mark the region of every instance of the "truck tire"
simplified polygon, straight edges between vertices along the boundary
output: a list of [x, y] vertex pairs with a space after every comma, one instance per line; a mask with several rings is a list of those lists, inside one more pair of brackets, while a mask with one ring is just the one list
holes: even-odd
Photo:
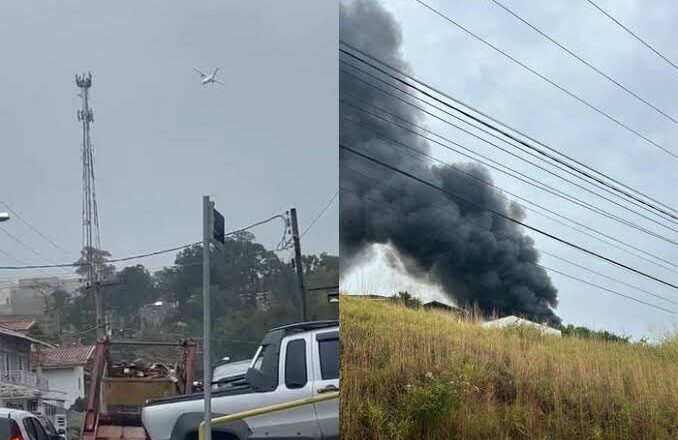
[[[246, 438], [240, 439], [235, 434], [219, 432], [212, 432], [212, 440], [246, 440]], [[198, 440], [198, 435], [196, 431], [187, 435], [185, 440]]]
[[[198, 440], [197, 428], [203, 420], [203, 413], [187, 413], [181, 415], [178, 419], [172, 431], [170, 440]], [[228, 423], [212, 427], [212, 436], [213, 440], [247, 440], [250, 434], [249, 426], [242, 420], [238, 420]], [[214, 414], [217, 416], [222, 414]]]

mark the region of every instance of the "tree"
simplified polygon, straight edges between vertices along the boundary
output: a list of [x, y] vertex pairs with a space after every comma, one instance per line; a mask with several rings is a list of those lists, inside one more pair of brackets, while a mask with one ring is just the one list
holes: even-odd
[[402, 304], [406, 307], [413, 308], [419, 308], [421, 305], [421, 300], [415, 297], [407, 291], [401, 291], [396, 294], [392, 296], [392, 300]]
[[84, 277], [89, 274], [89, 261], [88, 256], [91, 252], [93, 264], [97, 267], [99, 274], [99, 279], [102, 281], [110, 280], [115, 271], [115, 267], [113, 265], [106, 263], [111, 255], [108, 251], [86, 246], [81, 251], [81, 257], [74, 263], [77, 264], [76, 273]]
[[113, 286], [103, 288], [105, 302], [104, 303], [106, 311], [111, 311], [121, 317], [127, 317], [132, 314], [136, 314], [142, 306], [156, 301], [158, 296], [153, 277], [143, 265], [139, 264], [138, 265], [126, 267], [115, 274], [114, 279]]

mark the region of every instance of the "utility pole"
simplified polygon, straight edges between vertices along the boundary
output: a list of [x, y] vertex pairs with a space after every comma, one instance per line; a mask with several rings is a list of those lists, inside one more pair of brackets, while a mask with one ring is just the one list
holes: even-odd
[[203, 325], [203, 383], [204, 405], [204, 429], [205, 435], [204, 440], [211, 440], [212, 435], [211, 428], [211, 397], [212, 375], [211, 352], [211, 316], [210, 287], [211, 283], [210, 276], [210, 245], [214, 243], [216, 250], [222, 250], [225, 243], [225, 232], [224, 219], [223, 215], [214, 208], [214, 202], [210, 201], [209, 196], [203, 196]]
[[75, 76], [76, 85], [80, 90], [79, 95], [82, 101], [82, 105], [77, 114], [78, 119], [82, 124], [82, 242], [85, 252], [84, 256], [87, 264], [87, 289], [93, 289], [94, 293], [96, 316], [96, 331], [98, 340], [106, 334], [101, 293], [101, 283], [98, 263], [94, 254], [95, 249], [100, 249], [100, 239], [98, 219], [98, 212], [96, 199], [94, 165], [94, 154], [90, 134], [90, 127], [93, 122], [93, 113], [89, 105], [89, 90], [92, 84], [92, 74], [90, 73]]
[[305, 290], [303, 269], [301, 248], [300, 247], [300, 240], [297, 217], [296, 208], [291, 208], [290, 213], [294, 247], [295, 253], [295, 265], [298, 281], [300, 291], [301, 303], [301, 315], [304, 322], [307, 320], [306, 303], [306, 294]]
[[213, 222], [212, 218], [213, 208], [213, 204], [210, 200], [209, 196], [203, 196], [203, 322], [204, 326], [203, 331], [203, 370], [204, 418], [204, 440], [211, 440], [212, 435], [211, 428], [211, 383], [212, 379], [211, 358], [211, 346], [210, 342], [211, 336], [210, 289], [210, 243], [213, 232]]

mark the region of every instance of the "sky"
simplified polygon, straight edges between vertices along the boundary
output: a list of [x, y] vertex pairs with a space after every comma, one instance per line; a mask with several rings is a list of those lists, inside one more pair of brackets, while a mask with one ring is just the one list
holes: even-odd
[[[581, 161], [671, 206], [678, 206], [675, 177], [678, 161], [624, 130], [411, 0], [385, 0], [380, 2], [401, 26], [403, 56], [416, 77]], [[459, 2], [425, 1], [521, 61], [678, 154], [678, 125], [652, 110], [584, 66], [491, 1]], [[678, 120], [678, 73], [585, 1], [536, 2], [500, 0], [504, 5], [653, 104]], [[554, 273], [550, 275], [559, 292], [558, 315], [567, 323], [655, 339], [665, 332], [678, 329], [678, 319], [673, 315], [638, 304]], [[491, 172], [496, 185], [672, 262], [678, 261], [677, 247], [604, 218], [497, 172]], [[678, 13], [678, 3], [665, 1], [650, 2], [598, 0], [598, 4], [649, 41], [669, 59], [678, 60], [674, 19]], [[424, 125], [491, 158], [642, 225], [675, 240], [676, 233], [611, 205], [559, 180], [429, 117]], [[387, 267], [382, 249], [375, 259], [349, 274], [342, 274], [342, 287], [354, 292], [367, 291], [389, 293], [406, 288], [429, 299], [444, 295], [436, 286], [406, 278]], [[618, 280], [678, 302], [677, 290], [620, 269], [530, 232], [538, 250], [565, 258]], [[529, 211], [524, 221], [673, 283], [678, 282], [678, 275], [574, 231]], [[675, 311], [678, 306], [601, 277], [542, 253], [541, 264]], [[433, 145], [430, 153], [447, 162], [463, 161], [462, 156]]]
[[[202, 195], [210, 195], [225, 218], [228, 231], [297, 207], [300, 229], [304, 230], [338, 190], [337, 4], [312, 0], [274, 1], [126, 1], [97, 3], [69, 0], [57, 3], [13, 0], [0, 4], [0, 52], [3, 56], [0, 83], [0, 198], [64, 252], [16, 218], [0, 225], [26, 246], [0, 231], [0, 265], [65, 263], [77, 260], [81, 246], [81, 128], [75, 114], [80, 105], [74, 74], [91, 70], [94, 79], [90, 94], [94, 117], [92, 136], [95, 152], [96, 189], [102, 247], [118, 258], [198, 241], [202, 236]], [[338, 253], [338, 208], [336, 200], [302, 240], [303, 253]], [[279, 221], [252, 230], [259, 241], [269, 248], [276, 246], [284, 229]], [[0, 283], [20, 277], [72, 274], [70, 269], [44, 271], [0, 271]], [[226, 85], [203, 87], [194, 67], [206, 72], [221, 67], [219, 78]], [[153, 268], [173, 263], [174, 253], [128, 263], [141, 263]]]

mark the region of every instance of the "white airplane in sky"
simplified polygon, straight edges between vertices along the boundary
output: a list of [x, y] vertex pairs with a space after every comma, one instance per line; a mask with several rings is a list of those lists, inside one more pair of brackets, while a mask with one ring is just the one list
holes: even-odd
[[200, 74], [201, 78], [202, 78], [201, 83], [203, 85], [207, 85], [211, 83], [217, 83], [223, 85], [224, 85], [222, 82], [216, 79], [216, 76], [219, 70], [218, 66], [211, 75], [208, 75], [193, 67], [193, 70]]

